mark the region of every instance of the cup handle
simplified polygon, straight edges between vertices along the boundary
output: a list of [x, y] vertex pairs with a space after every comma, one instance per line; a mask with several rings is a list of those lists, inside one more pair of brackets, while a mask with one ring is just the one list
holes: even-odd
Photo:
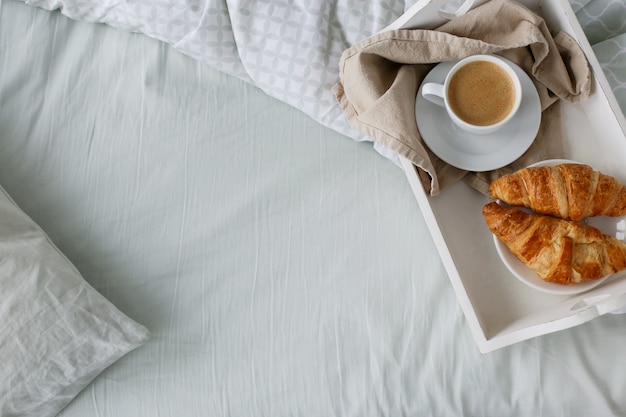
[[422, 86], [421, 94], [424, 98], [429, 101], [433, 103], [442, 107], [445, 107], [444, 98], [444, 87], [442, 84], [432, 83], [427, 83]]

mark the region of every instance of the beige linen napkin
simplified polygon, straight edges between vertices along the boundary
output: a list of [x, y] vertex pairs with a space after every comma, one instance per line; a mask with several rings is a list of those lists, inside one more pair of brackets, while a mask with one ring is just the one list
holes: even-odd
[[[492, 0], [434, 30], [397, 30], [380, 33], [358, 43], [343, 52], [340, 62], [340, 81], [333, 87], [333, 91], [351, 127], [365, 134], [386, 147], [413, 162], [419, 169], [420, 178], [431, 195], [436, 195], [447, 186], [463, 179], [474, 188], [486, 194], [489, 182], [498, 176], [540, 160], [562, 157], [559, 99], [575, 102], [585, 99], [590, 94], [592, 74], [583, 52], [577, 43], [565, 33], [551, 34], [543, 19], [518, 3], [510, 0]], [[431, 152], [422, 141], [414, 114], [416, 96], [420, 83], [434, 64], [483, 53], [495, 53], [514, 61], [530, 76], [539, 93], [542, 109], [542, 120], [538, 136], [529, 150], [511, 165], [495, 171], [471, 174], [446, 164]]]

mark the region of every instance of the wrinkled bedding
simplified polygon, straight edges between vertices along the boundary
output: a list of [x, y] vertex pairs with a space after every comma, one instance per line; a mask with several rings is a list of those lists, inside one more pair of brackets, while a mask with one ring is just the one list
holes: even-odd
[[576, 3], [577, 0], [572, 0], [576, 15], [580, 22], [607, 77], [615, 95], [621, 107], [622, 111], [626, 111], [626, 3], [619, 0], [602, 1], [598, 0], [591, 0], [581, 3]]
[[[330, 90], [338, 78], [338, 62], [342, 51], [351, 45], [381, 30], [400, 16], [414, 4], [415, 0], [385, 0], [373, 2], [365, 0], [304, 1], [292, 2], [264, 0], [260, 1], [192, 0], [155, 1], [145, 0], [104, 1], [90, 0], [24, 0], [28, 4], [50, 10], [60, 9], [63, 14], [74, 19], [90, 22], [100, 22], [124, 30], [138, 32], [170, 44], [176, 49], [219, 70], [251, 83], [271, 96], [299, 109], [323, 125], [356, 140], [372, 140], [349, 128]], [[626, 66], [622, 65], [626, 60], [626, 4], [620, 0], [569, 0], [613, 86], [622, 108], [626, 108]], [[376, 150], [395, 160], [389, 151], [377, 145]]]
[[[59, 414], [63, 417], [359, 416], [506, 416], [624, 416], [626, 315], [605, 315], [578, 327], [536, 338], [482, 356], [478, 351], [425, 223], [402, 171], [373, 151], [347, 128], [327, 88], [335, 82], [335, 66], [343, 47], [386, 26], [411, 5], [400, 2], [349, 1], [302, 6], [276, 1], [184, 3], [172, 2], [29, 2], [0, 0], [0, 183], [82, 273], [84, 279], [125, 314], [148, 328], [152, 339], [105, 370]], [[625, 11], [620, 0], [592, 0], [575, 7], [590, 37], [604, 26], [608, 29], [593, 44], [623, 105], [625, 34], [609, 20]]]
[[389, 0], [373, 2], [365, 0], [313, 1], [229, 1], [211, 0], [149, 1], [41, 0], [26, 0], [27, 4], [50, 10], [60, 9], [63, 14], [74, 19], [91, 22], [101, 22], [120, 29], [137, 32], [168, 43], [176, 49], [217, 69], [254, 84], [268, 94], [297, 108], [324, 125], [356, 139], [365, 140], [348, 128], [330, 90], [337, 79], [337, 65], [342, 51], [352, 44], [382, 29], [402, 14], [409, 5], [402, 0]]

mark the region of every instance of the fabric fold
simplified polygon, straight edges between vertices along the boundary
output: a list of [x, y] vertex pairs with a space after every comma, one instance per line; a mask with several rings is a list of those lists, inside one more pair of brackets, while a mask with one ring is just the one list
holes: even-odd
[[[433, 195], [462, 179], [482, 193], [486, 193], [485, 182], [519, 167], [542, 159], [562, 157], [559, 100], [578, 102], [589, 97], [592, 81], [592, 74], [583, 51], [573, 39], [563, 32], [552, 35], [543, 19], [522, 5], [510, 0], [492, 0], [434, 30], [397, 30], [383, 32], [366, 39], [345, 50], [340, 60], [339, 71], [340, 81], [333, 87], [333, 91], [351, 127], [367, 135], [380, 144], [406, 158], [418, 167], [426, 189]], [[530, 76], [540, 96], [542, 112], [542, 123], [535, 142], [522, 157], [508, 166], [491, 172], [471, 173], [448, 165], [431, 152], [421, 138], [414, 114], [416, 96], [422, 80], [437, 63], [456, 60], [475, 54], [496, 54], [515, 62]]]

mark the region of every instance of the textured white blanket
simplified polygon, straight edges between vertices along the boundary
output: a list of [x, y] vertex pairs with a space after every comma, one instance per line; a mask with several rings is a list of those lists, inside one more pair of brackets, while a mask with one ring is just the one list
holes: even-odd
[[[24, 0], [28, 4], [50, 10], [60, 9], [63, 14], [73, 19], [104, 23], [120, 29], [137, 32], [164, 41], [183, 53], [255, 85], [271, 96], [292, 105], [322, 124], [355, 140], [372, 140], [349, 128], [330, 89], [338, 80], [338, 64], [341, 53], [349, 46], [383, 29], [414, 4], [416, 0], [336, 0], [332, 1], [284, 0], [159, 0]], [[626, 6], [622, 0], [570, 0], [613, 86], [622, 108], [626, 108]], [[377, 146], [379, 152], [391, 158], [393, 154]]]

